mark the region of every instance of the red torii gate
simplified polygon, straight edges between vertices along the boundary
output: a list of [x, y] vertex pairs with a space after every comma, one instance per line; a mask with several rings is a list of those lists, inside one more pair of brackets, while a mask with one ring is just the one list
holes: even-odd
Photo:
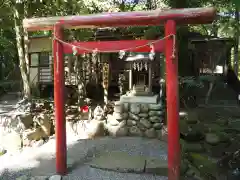
[[[133, 12], [126, 12], [106, 13], [94, 15], [82, 16], [51, 17], [26, 19], [23, 20], [23, 27], [29, 31], [46, 30], [53, 30], [54, 32], [53, 48], [54, 60], [54, 99], [55, 107], [56, 129], [56, 169], [57, 173], [63, 175], [67, 173], [66, 152], [66, 131], [64, 103], [64, 68], [63, 53], [72, 53], [72, 46], [62, 43], [63, 37], [63, 28], [83, 28], [106, 27], [144, 26], [165, 24], [165, 35], [166, 39], [153, 44], [156, 51], [161, 52], [165, 49], [166, 65], [167, 101], [167, 113], [168, 135], [168, 180], [178, 180], [180, 175], [180, 154], [179, 131], [179, 114], [178, 79], [178, 58], [177, 53], [173, 57], [173, 52], [176, 47], [175, 41], [176, 29], [176, 24], [203, 24], [212, 23], [216, 16], [216, 9], [209, 7], [211, 8], [170, 9], [161, 11], [160, 10]], [[90, 42], [75, 42], [71, 44], [92, 49], [97, 48], [99, 52], [104, 52], [114, 50], [120, 50], [143, 45], [152, 41], [140, 40], [133, 40], [129, 41], [120, 41]], [[150, 52], [150, 46], [144, 46], [146, 47], [132, 49], [132, 51], [139, 52]], [[84, 53], [90, 51], [77, 49], [78, 53]]]

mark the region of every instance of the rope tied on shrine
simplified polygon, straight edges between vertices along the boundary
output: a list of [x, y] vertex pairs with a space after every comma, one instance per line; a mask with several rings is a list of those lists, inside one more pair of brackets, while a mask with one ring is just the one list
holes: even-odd
[[74, 45], [68, 42], [64, 41], [60, 39], [55, 36], [54, 37], [53, 39], [58, 41], [63, 44], [65, 44], [71, 46], [72, 46], [73, 55], [77, 55], [78, 51], [78, 49], [80, 50], [84, 50], [95, 55], [99, 52], [106, 53], [110, 53], [119, 51], [119, 57], [121, 60], [124, 56], [126, 52], [130, 52], [131, 50], [136, 49], [142, 48], [148, 46], [149, 46], [151, 50], [150, 53], [150, 59], [153, 60], [155, 54], [154, 45], [160, 41], [164, 40], [168, 38], [173, 38], [173, 45], [172, 54], [172, 58], [173, 60], [176, 56], [176, 36], [175, 34], [171, 34], [169, 35], [164, 37], [156, 40], [154, 40], [150, 42], [140, 46], [134, 46], [129, 48], [118, 50], [103, 50], [99, 51], [97, 48], [93, 49], [92, 49], [77, 45]]

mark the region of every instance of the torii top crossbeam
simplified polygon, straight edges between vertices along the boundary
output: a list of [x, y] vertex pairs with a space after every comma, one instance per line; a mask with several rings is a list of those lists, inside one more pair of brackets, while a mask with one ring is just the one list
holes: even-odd
[[129, 12], [125, 12], [105, 13], [92, 15], [74, 16], [52, 17], [37, 18], [25, 19], [23, 21], [23, 27], [30, 31], [47, 30], [51, 30], [56, 23], [60, 23], [66, 28], [77, 28], [78, 26], [81, 28], [107, 27], [117, 27], [136, 26], [159, 25], [170, 19], [174, 20], [178, 24], [205, 24], [212, 23], [216, 16], [216, 9], [211, 7], [209, 8], [199, 8], [177, 9], [158, 10], [147, 11]]

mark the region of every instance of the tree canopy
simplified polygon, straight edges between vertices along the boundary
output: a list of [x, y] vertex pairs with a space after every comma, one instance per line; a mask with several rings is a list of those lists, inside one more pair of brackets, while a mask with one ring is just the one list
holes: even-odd
[[[238, 9], [240, 5], [240, 0], [104, 0], [39, 0], [31, 1], [25, 0], [2, 0], [0, 4], [0, 54], [1, 60], [8, 68], [13, 66], [10, 64], [19, 63], [17, 55], [19, 55], [18, 47], [22, 46], [24, 53], [27, 49], [24, 50], [23, 40], [24, 32], [22, 25], [23, 18], [30, 17], [34, 17], [55, 16], [88, 14], [104, 12], [132, 11], [141, 10], [147, 10], [159, 8], [177, 8], [200, 7], [214, 6], [221, 12], [219, 17], [212, 25], [202, 25], [190, 27], [190, 30], [198, 32], [205, 35], [216, 35], [222, 37], [232, 37], [239, 38], [239, 14]], [[141, 27], [137, 28], [128, 28], [128, 31], [130, 31], [134, 34], [144, 33], [144, 36], [150, 36], [158, 33], [162, 30], [158, 27], [144, 28]], [[93, 32], [86, 30], [79, 30], [74, 32], [73, 36], [80, 39], [92, 36]], [[36, 32], [29, 34], [32, 35], [41, 34], [45, 32]], [[19, 40], [19, 44], [15, 43]], [[27, 70], [27, 65], [25, 69]]]

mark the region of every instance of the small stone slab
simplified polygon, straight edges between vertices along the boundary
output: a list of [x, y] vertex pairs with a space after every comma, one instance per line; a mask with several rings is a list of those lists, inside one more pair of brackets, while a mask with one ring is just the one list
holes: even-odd
[[157, 104], [158, 100], [158, 95], [148, 96], [132, 96], [122, 95], [120, 98], [120, 102], [123, 103], [133, 103], [148, 104]]
[[31, 179], [29, 180], [48, 180], [50, 178], [47, 176], [34, 176], [36, 177], [31, 177]]
[[93, 162], [87, 163], [91, 166], [90, 167], [102, 169], [107, 170], [120, 172], [127, 173], [140, 173], [144, 172], [145, 162], [145, 158], [141, 156], [132, 156], [126, 153], [122, 152], [118, 152], [114, 151], [116, 152], [111, 152], [105, 153], [101, 155], [97, 158], [92, 161]]
[[50, 177], [49, 180], [62, 180], [62, 176], [58, 175], [54, 175]]
[[168, 174], [168, 164], [167, 160], [163, 160], [159, 159], [148, 158], [147, 160], [146, 158], [146, 163], [145, 172], [148, 173], [149, 173], [162, 176], [167, 176]]
[[22, 176], [21, 176], [15, 179], [18, 180], [28, 180], [30, 178], [28, 176], [24, 175]]

